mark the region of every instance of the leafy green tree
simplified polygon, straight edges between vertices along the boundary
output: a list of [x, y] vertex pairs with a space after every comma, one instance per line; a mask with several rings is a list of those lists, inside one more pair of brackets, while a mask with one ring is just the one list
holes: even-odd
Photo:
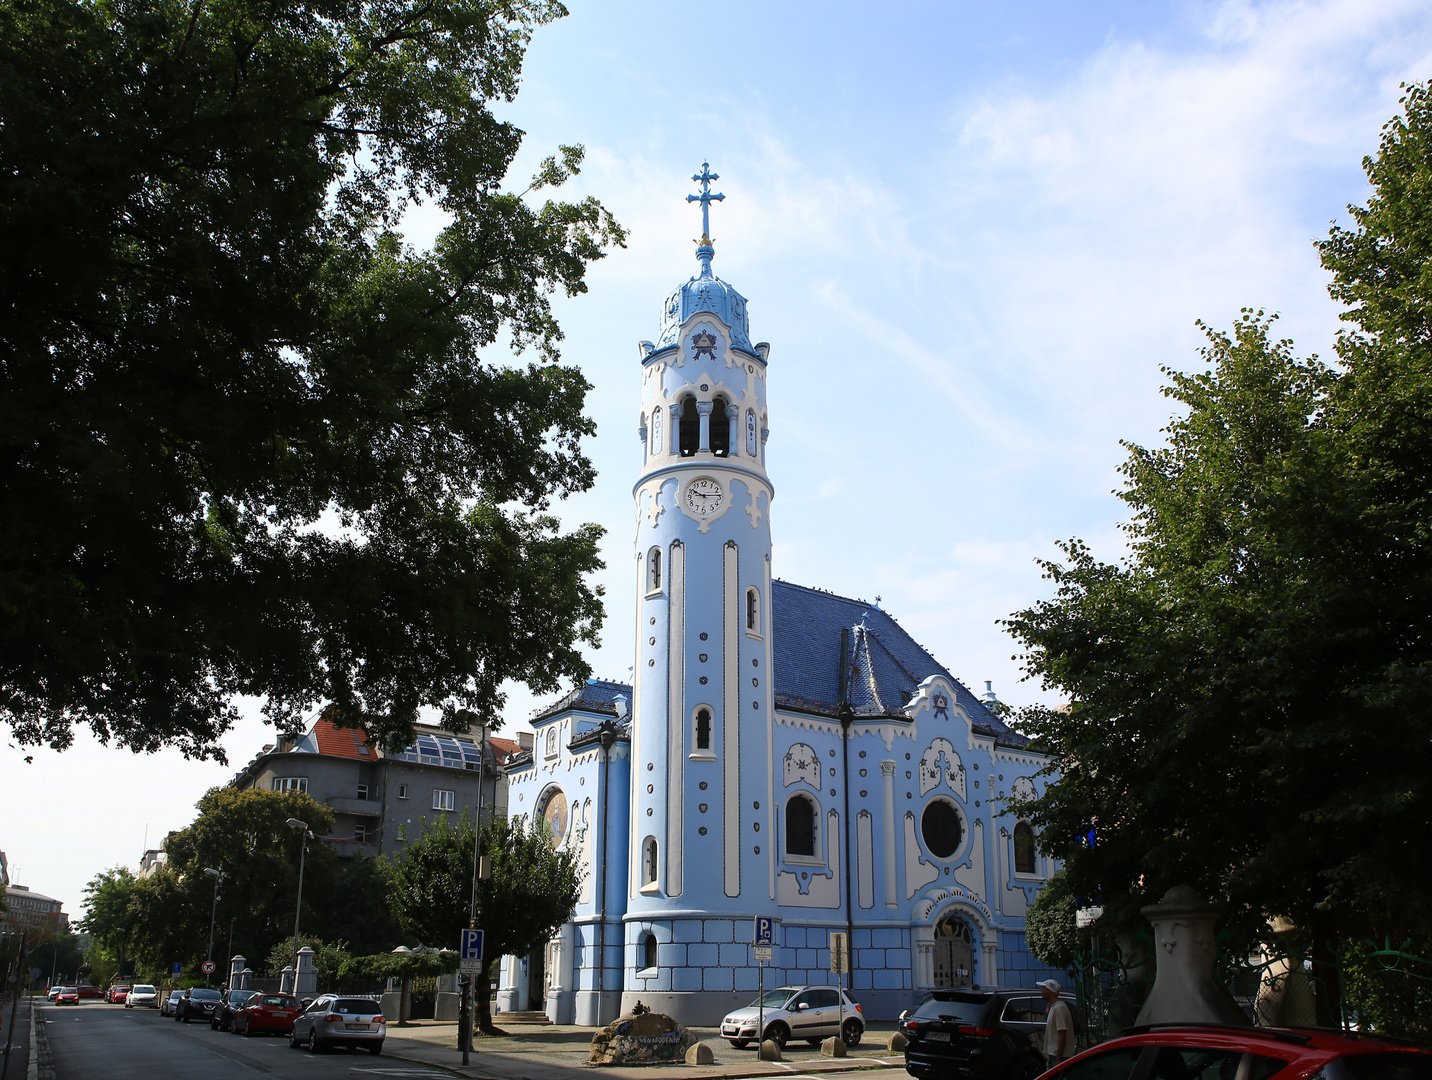
[[[543, 820], [531, 825], [522, 818], [493, 818], [483, 825], [482, 853], [491, 859], [491, 879], [478, 881], [476, 925], [484, 930], [484, 964], [474, 983], [480, 988], [489, 986], [491, 966], [505, 955], [523, 955], [547, 940], [570, 918], [578, 898], [580, 875], [576, 853], [554, 846], [551, 834]], [[466, 813], [453, 825], [446, 816], [425, 824], [422, 834], [392, 859], [392, 909], [404, 927], [424, 944], [455, 947], [462, 929], [468, 927], [473, 883], [475, 826]], [[476, 1025], [485, 1032], [494, 1033], [488, 994], [476, 993]]]
[[[314, 935], [299, 933], [297, 948], [309, 947], [313, 950], [319, 990], [323, 991], [331, 987], [340, 970], [352, 958], [352, 951], [345, 941], [326, 941]], [[267, 956], [265, 971], [269, 976], [279, 976], [284, 968], [294, 966], [296, 951], [293, 937], [289, 936], [275, 943]]]
[[90, 935], [94, 945], [113, 957], [116, 970], [121, 973], [127, 971], [127, 949], [139, 914], [135, 906], [135, 889], [138, 878], [125, 867], [115, 867], [97, 874], [84, 889], [86, 914], [78, 924], [79, 928]]
[[1413, 870], [1432, 858], [1432, 729], [1432, 158], [1432, 104], [1426, 86], [1415, 86], [1366, 166], [1374, 197], [1318, 247], [1351, 327], [1338, 338], [1339, 368], [1296, 358], [1290, 342], [1270, 340], [1270, 320], [1246, 311], [1230, 335], [1209, 331], [1206, 373], [1188, 376], [1170, 372], [1168, 393], [1183, 407], [1157, 450], [1130, 445], [1122, 497], [1131, 509], [1129, 558], [1106, 564], [1075, 540], [1046, 569], [1056, 593], [1010, 620], [1028, 671], [1069, 699], [1068, 711], [1029, 710], [1020, 721], [1056, 759], [1062, 779], [1032, 807], [1046, 849], [1067, 859], [1071, 885], [1082, 895], [1100, 895], [1115, 925], [1137, 924], [1137, 907], [1184, 881], [1227, 903], [1237, 946], [1265, 934], [1268, 915], [1289, 916], [1312, 945], [1321, 1023], [1339, 1019], [1334, 954], [1365, 938], [1432, 943], [1432, 889]]
[[1062, 868], [1053, 875], [1038, 895], [1026, 914], [1026, 934], [1028, 948], [1033, 955], [1050, 968], [1073, 968], [1075, 957], [1081, 948], [1080, 935], [1076, 927], [1076, 898], [1069, 886], [1067, 870]]
[[[198, 802], [198, 816], [191, 825], [170, 835], [165, 842], [166, 863], [160, 871], [136, 886], [136, 946], [145, 961], [163, 969], [176, 960], [190, 966], [206, 958], [213, 908], [216, 964], [228, 960], [219, 953], [227, 947], [227, 928], [232, 920], [235, 950], [260, 961], [286, 936], [290, 942], [297, 899], [301, 835], [286, 823], [290, 817], [305, 821], [316, 836], [326, 835], [333, 827], [333, 811], [302, 793], [211, 788]], [[309, 841], [304, 863], [302, 922], [310, 926], [331, 900], [337, 857], [320, 841]], [[203, 872], [210, 867], [224, 874], [214, 908], [214, 878]]]
[[[0, 714], [21, 744], [69, 745], [76, 722], [138, 752], [172, 744], [190, 756], [223, 758], [217, 738], [234, 720], [233, 694], [263, 695], [272, 721], [293, 731], [316, 702], [333, 701], [380, 744], [404, 743], [420, 706], [437, 706], [450, 724], [464, 708], [494, 715], [508, 678], [544, 691], [587, 671], [579, 649], [595, 640], [603, 611], [587, 576], [600, 566], [595, 525], [564, 533], [545, 511], [550, 499], [590, 487], [594, 473], [578, 444], [594, 427], [582, 411], [587, 384], [576, 368], [559, 363], [550, 294], [585, 292], [585, 270], [624, 234], [596, 200], [543, 202], [532, 193], [563, 182], [580, 167], [581, 148], [564, 146], [521, 193], [505, 185], [523, 133], [490, 110], [515, 95], [532, 31], [566, 13], [558, 0], [225, 0], [0, 0], [0, 223], [6, 239], [0, 302]], [[449, 221], [428, 251], [407, 247], [395, 227], [412, 201], [430, 201]], [[506, 345], [536, 354], [525, 366], [498, 362]]]
[[385, 953], [404, 943], [403, 931], [388, 903], [390, 865], [386, 859], [367, 857], [340, 859], [330, 899], [311, 926], [327, 940], [345, 940], [349, 952], [356, 956]]

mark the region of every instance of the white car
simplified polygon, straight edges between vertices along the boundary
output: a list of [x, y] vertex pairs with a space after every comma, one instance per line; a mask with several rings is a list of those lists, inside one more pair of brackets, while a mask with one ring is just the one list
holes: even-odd
[[386, 1031], [386, 1023], [380, 1003], [371, 999], [325, 994], [316, 999], [294, 1020], [290, 1035], [290, 1046], [296, 1048], [306, 1046], [311, 1053], [320, 1053], [338, 1045], [346, 1045], [352, 1049], [366, 1049], [373, 1055], [380, 1055]]
[[158, 1007], [158, 992], [155, 986], [146, 984], [136, 984], [130, 988], [124, 1003], [126, 1009], [137, 1007]]
[[[804, 1039], [812, 1045], [818, 1045], [824, 1038], [839, 1035], [848, 1047], [858, 1046], [865, 1028], [861, 1006], [840, 988], [828, 986], [785, 986], [769, 991], [746, 1007], [729, 1013], [722, 1021], [720, 1034], [739, 1050], [753, 1041], [771, 1040], [783, 1048], [791, 1038]], [[764, 1032], [758, 1039], [757, 1028], [763, 1018]]]

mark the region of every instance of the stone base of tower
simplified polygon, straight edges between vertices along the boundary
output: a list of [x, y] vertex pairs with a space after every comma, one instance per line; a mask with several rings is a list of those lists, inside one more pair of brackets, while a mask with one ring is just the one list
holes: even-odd
[[618, 990], [610, 990], [600, 993], [589, 990], [578, 990], [575, 995], [575, 1024], [579, 1026], [603, 1027], [615, 1020], [623, 1011], [623, 994]]

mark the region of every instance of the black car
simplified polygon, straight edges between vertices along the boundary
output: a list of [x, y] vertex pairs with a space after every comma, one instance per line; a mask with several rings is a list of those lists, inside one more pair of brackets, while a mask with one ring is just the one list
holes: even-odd
[[259, 991], [247, 990], [226, 990], [221, 993], [219, 1002], [214, 1009], [210, 1019], [211, 1028], [217, 1030], [232, 1031], [235, 1014], [257, 995]]
[[[905, 1059], [907, 1073], [922, 1080], [979, 1077], [983, 1080], [1031, 1080], [1045, 1070], [1042, 1042], [1045, 1021], [1044, 1006], [1038, 994], [1027, 990], [937, 990], [902, 1021], [901, 1029], [906, 1038]], [[1072, 1007], [1076, 1031], [1082, 1030], [1081, 1016]]]
[[176, 1002], [175, 1019], [186, 1023], [195, 1018], [209, 1020], [219, 1003], [220, 995], [218, 990], [206, 988], [194, 987], [185, 990], [181, 998]]

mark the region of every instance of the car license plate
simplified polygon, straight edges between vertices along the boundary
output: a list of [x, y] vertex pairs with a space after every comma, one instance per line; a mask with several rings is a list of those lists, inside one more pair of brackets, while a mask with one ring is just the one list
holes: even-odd
[[941, 1042], [951, 1042], [951, 1035], [947, 1032], [930, 1032], [927, 1036], [927, 1040]]
[[366, 1024], [357, 1024], [349, 1023], [345, 1025], [345, 1029], [351, 1031], [366, 1031], [370, 1030], [370, 1025]]

